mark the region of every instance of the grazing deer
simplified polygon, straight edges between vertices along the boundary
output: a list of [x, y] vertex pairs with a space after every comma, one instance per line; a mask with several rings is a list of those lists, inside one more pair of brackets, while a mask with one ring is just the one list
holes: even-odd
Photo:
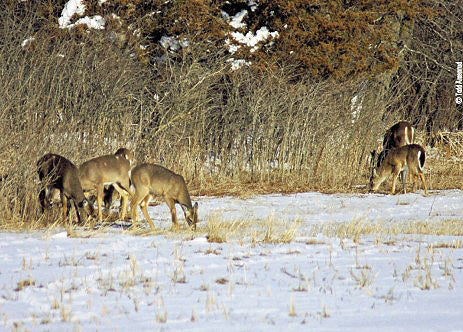
[[383, 143], [383, 149], [388, 150], [406, 145], [413, 144], [414, 138], [414, 129], [411, 124], [407, 121], [400, 121], [387, 130], [384, 136]]
[[94, 158], [83, 163], [79, 168], [79, 174], [82, 187], [84, 191], [96, 190], [97, 195], [98, 215], [98, 220], [102, 222], [102, 205], [105, 185], [112, 185], [120, 193], [122, 200], [120, 218], [125, 219], [130, 191], [129, 171], [134, 159], [132, 151], [124, 148], [119, 148], [114, 155], [106, 155]]
[[87, 206], [92, 214], [93, 210], [85, 197], [79, 179], [77, 167], [70, 161], [64, 157], [59, 155], [49, 153], [41, 157], [37, 162], [37, 171], [42, 187], [39, 196], [39, 200], [42, 214], [45, 209], [51, 206], [50, 201], [50, 196], [54, 195], [54, 190], [59, 190], [63, 209], [63, 215], [66, 219], [70, 205], [69, 199], [73, 201], [79, 223], [82, 223], [81, 213], [87, 217], [87, 211], [82, 209]]
[[370, 191], [376, 191], [383, 181], [384, 182], [392, 173], [393, 179], [391, 194], [395, 193], [396, 180], [400, 172], [401, 172], [407, 167], [413, 178], [413, 192], [416, 188], [416, 178], [419, 177], [424, 188], [425, 195], [427, 195], [427, 190], [424, 178], [423, 171], [425, 160], [425, 151], [422, 146], [415, 144], [412, 144], [392, 149], [388, 152], [381, 165], [373, 170], [373, 175], [370, 180]]
[[193, 206], [183, 177], [159, 165], [146, 163], [137, 166], [131, 170], [131, 180], [135, 190], [131, 203], [132, 221], [134, 225], [137, 223], [138, 216], [137, 211], [137, 206], [140, 205], [142, 211], [151, 228], [155, 228], [147, 210], [148, 203], [153, 195], [158, 195], [162, 196], [170, 209], [173, 226], [178, 227], [175, 204], [180, 204], [184, 212], [186, 222], [195, 228], [198, 221], [198, 202]]
[[[409, 144], [413, 144], [414, 140], [414, 129], [411, 124], [407, 121], [399, 121], [387, 130], [384, 136], [383, 141], [383, 149], [378, 155], [374, 149], [371, 153], [372, 159], [370, 182], [373, 175], [373, 170], [380, 167], [388, 153], [392, 149], [404, 146]], [[403, 187], [403, 191], [406, 192], [406, 186], [407, 168], [400, 173], [401, 180]]]

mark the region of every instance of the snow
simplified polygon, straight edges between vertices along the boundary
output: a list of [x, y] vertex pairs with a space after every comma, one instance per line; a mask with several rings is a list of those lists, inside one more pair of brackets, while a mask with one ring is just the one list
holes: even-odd
[[[253, 53], [259, 49], [258, 43], [266, 40], [270, 37], [277, 38], [279, 34], [275, 30], [274, 32], [270, 32], [267, 27], [264, 26], [257, 30], [255, 34], [249, 31], [245, 35], [240, 32], [232, 32], [229, 34], [233, 40], [237, 42], [242, 45], [247, 45], [245, 46], [251, 47], [250, 52]], [[244, 65], [250, 65], [251, 63], [243, 59], [238, 59], [230, 58], [229, 61], [231, 64], [233, 70], [236, 70], [240, 68]], [[228, 47], [228, 51], [232, 54], [236, 53], [240, 47], [240, 45], [233, 44], [231, 40], [227, 38], [225, 41]]]
[[26, 39], [21, 43], [21, 47], [24, 47], [22, 48], [26, 47], [34, 41], [35, 39], [34, 37], [30, 37]]
[[229, 14], [224, 11], [222, 11], [222, 17], [227, 21], [228, 21], [231, 26], [236, 29], [245, 28], [246, 24], [242, 22], [242, 21], [248, 13], [247, 10], [242, 10], [233, 16], [227, 15]]
[[[199, 232], [194, 234], [186, 231], [136, 236], [120, 228], [108, 227], [90, 236], [68, 238], [64, 229], [27, 233], [0, 233], [0, 330], [91, 330], [108, 331], [130, 329], [136, 330], [191, 331], [281, 330], [354, 331], [461, 331], [463, 303], [463, 256], [460, 236], [449, 236], [386, 233], [355, 238], [334, 236], [318, 230], [325, 227], [363, 223], [390, 227], [404, 223], [423, 222], [435, 225], [453, 220], [460, 222], [463, 210], [463, 192], [459, 190], [435, 191], [425, 198], [421, 192], [403, 195], [306, 193], [286, 195], [264, 195], [243, 199], [232, 197], [198, 197], [200, 218]], [[241, 224], [223, 243], [207, 242], [206, 223], [225, 225]], [[170, 229], [170, 213], [165, 203], [148, 209], [160, 230]], [[280, 232], [288, 229], [295, 225], [295, 236], [289, 243], [264, 241], [264, 233]]]
[[[83, 0], [68, 0], [65, 5], [58, 20], [59, 27], [63, 29], [68, 29], [73, 28], [79, 25], [84, 25], [88, 28], [98, 30], [105, 29], [106, 22], [105, 18], [99, 15], [80, 17], [85, 14], [86, 8]], [[243, 33], [239, 31], [234, 31], [229, 34], [229, 38], [224, 39], [230, 53], [233, 54], [243, 45], [250, 47], [251, 52], [257, 51], [259, 47], [259, 43], [266, 41], [271, 37], [277, 39], [279, 35], [278, 31], [271, 32], [266, 26], [262, 26], [254, 32], [250, 31]], [[247, 25], [243, 21], [248, 14], [248, 10], [242, 10], [232, 16], [222, 10], [222, 17], [235, 29], [245, 29]], [[161, 38], [160, 43], [162, 47], [172, 51], [176, 51], [189, 46], [189, 41], [184, 39], [179, 41], [177, 37], [165, 35]], [[233, 70], [239, 69], [244, 65], [250, 65], [250, 62], [243, 59], [236, 59], [232, 58], [229, 60]], [[256, 10], [258, 3], [252, 0], [247, 2], [248, 7], [252, 12]], [[99, 0], [97, 5], [101, 6], [107, 2], [107, 0]], [[115, 17], [114, 12], [111, 16]]]
[[176, 37], [167, 36], [163, 36], [162, 38], [161, 36], [160, 42], [161, 46], [165, 48], [174, 51], [180, 50], [178, 49], [183, 48], [190, 46], [188, 41], [184, 39], [179, 41]]
[[[69, 0], [64, 7], [62, 11], [61, 16], [58, 20], [60, 28], [72, 28], [79, 25], [85, 25], [89, 28], [94, 29], [104, 29], [106, 21], [102, 16], [96, 15], [92, 17], [87, 16], [78, 19], [75, 23], [71, 24], [71, 19], [75, 16], [81, 16], [85, 13], [86, 7], [82, 0]], [[99, 2], [100, 5], [105, 2]]]
[[[266, 26], [262, 26], [254, 32], [249, 31], [245, 34], [239, 31], [234, 31], [228, 34], [231, 38], [224, 39], [230, 53], [233, 54], [237, 52], [241, 45], [251, 47], [250, 52], [252, 53], [258, 50], [258, 43], [262, 42], [270, 38], [278, 38], [279, 34], [277, 31], [270, 32]], [[248, 15], [248, 10], [241, 10], [233, 16], [222, 10], [222, 16], [227, 23], [235, 29], [243, 29], [247, 27], [246, 23], [243, 22], [244, 18]], [[242, 59], [237, 59], [231, 58], [229, 62], [232, 64], [232, 71], [240, 68], [244, 65], [248, 65], [251, 63]], [[254, 1], [248, 1], [248, 5], [252, 12], [256, 10], [258, 4]], [[234, 43], [233, 41], [237, 42], [238, 44]]]
[[105, 25], [106, 21], [102, 16], [96, 15], [92, 17], [90, 17], [86, 16], [77, 20], [74, 24], [70, 24], [66, 26], [66, 28], [70, 28], [74, 27], [78, 25], [86, 25], [88, 28], [100, 30], [105, 28]]
[[245, 65], [249, 66], [251, 64], [250, 62], [243, 59], [237, 59], [231, 58], [227, 60], [231, 65], [231, 69], [234, 70], [236, 70], [240, 68]]
[[[258, 43], [267, 39], [270, 37], [277, 38], [279, 34], [275, 30], [274, 32], [270, 32], [267, 27], [264, 26], [257, 30], [255, 34], [249, 31], [245, 35], [240, 32], [235, 32], [229, 33], [233, 39], [241, 44], [251, 47], [251, 52], [255, 52], [258, 48], [257, 45]], [[230, 48], [230, 52], [233, 53], [237, 51], [233, 49], [235, 48]]]
[[83, 15], [85, 11], [86, 8], [84, 4], [83, 5], [83, 0], [69, 0], [65, 5], [62, 11], [61, 16], [58, 20], [59, 25], [61, 28], [65, 28], [69, 26], [71, 23], [71, 18], [75, 15]]

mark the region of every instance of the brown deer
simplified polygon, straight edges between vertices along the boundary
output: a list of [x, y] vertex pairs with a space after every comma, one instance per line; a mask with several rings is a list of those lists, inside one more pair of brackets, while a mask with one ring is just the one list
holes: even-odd
[[392, 174], [393, 178], [391, 193], [395, 194], [396, 181], [400, 172], [401, 172], [407, 167], [413, 178], [413, 191], [416, 191], [416, 181], [418, 177], [421, 180], [424, 190], [425, 195], [427, 195], [427, 190], [424, 178], [423, 172], [425, 160], [425, 151], [422, 146], [415, 144], [412, 144], [392, 149], [388, 152], [380, 166], [374, 169], [373, 174], [370, 180], [370, 191], [376, 191], [381, 184]]
[[414, 129], [411, 124], [407, 121], [400, 121], [387, 130], [384, 136], [383, 143], [383, 149], [388, 150], [410, 144], [413, 144], [414, 140]]
[[[47, 153], [37, 161], [37, 171], [42, 188], [39, 193], [39, 200], [42, 214], [45, 209], [51, 206], [50, 201], [50, 197], [54, 195], [54, 191], [58, 190], [60, 193], [64, 218], [67, 217], [71, 199], [75, 208], [78, 221], [80, 224], [89, 214], [82, 208], [87, 207], [90, 214], [93, 213], [93, 209], [86, 199], [79, 180], [78, 171], [77, 167], [70, 161], [64, 157], [56, 154]], [[86, 217], [82, 218], [81, 214]]]
[[193, 206], [183, 177], [159, 165], [154, 164], [144, 163], [133, 168], [131, 172], [131, 178], [132, 184], [135, 188], [135, 192], [131, 202], [131, 209], [133, 226], [137, 223], [138, 216], [137, 211], [137, 206], [140, 206], [145, 218], [154, 230], [155, 227], [148, 213], [147, 208], [149, 202], [153, 195], [161, 195], [170, 209], [173, 226], [178, 227], [175, 204], [180, 204], [184, 212], [186, 222], [195, 228], [198, 221], [198, 202]]
[[122, 198], [120, 218], [125, 220], [128, 202], [128, 198], [131, 194], [130, 189], [129, 171], [134, 159], [132, 151], [124, 148], [119, 148], [115, 154], [97, 157], [87, 161], [80, 165], [79, 170], [79, 175], [83, 190], [86, 191], [96, 190], [98, 211], [98, 220], [102, 222], [102, 205], [105, 185], [112, 185], [118, 191]]
[[[370, 182], [373, 175], [373, 170], [380, 167], [388, 153], [392, 149], [404, 146], [410, 144], [414, 144], [414, 129], [412, 125], [407, 121], [399, 121], [387, 130], [384, 136], [383, 141], [383, 149], [378, 155], [374, 149], [371, 153], [372, 159]], [[403, 187], [403, 191], [406, 192], [406, 186], [407, 168], [400, 173], [401, 180]]]

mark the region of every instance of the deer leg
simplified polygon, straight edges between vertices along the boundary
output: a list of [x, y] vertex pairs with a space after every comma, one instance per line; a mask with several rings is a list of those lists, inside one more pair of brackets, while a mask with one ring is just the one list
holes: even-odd
[[406, 164], [402, 171], [402, 178], [403, 188], [403, 192], [406, 193], [407, 177], [408, 179], [409, 172], [409, 168], [407, 164]]
[[103, 219], [102, 208], [103, 202], [104, 186], [103, 184], [99, 184], [97, 187], [97, 192], [98, 218], [98, 219], [101, 223]]
[[404, 194], [406, 194], [406, 186], [408, 171], [409, 170], [405, 169], [400, 173], [400, 176], [402, 184], [402, 189]]
[[428, 193], [427, 195], [427, 189], [423, 173], [419, 173], [419, 176], [423, 185], [425, 194], [427, 197]]
[[170, 198], [164, 197], [164, 198], [166, 202], [169, 207], [171, 214], [173, 226], [176, 228], [178, 228], [178, 223], [176, 213], [175, 202], [174, 200]]
[[138, 219], [137, 207], [139, 206], [142, 201], [148, 194], [149, 196], [149, 191], [145, 190], [142, 188], [135, 188], [135, 193], [133, 197], [132, 196], [131, 204], [132, 224], [134, 225], [137, 223]]
[[121, 199], [122, 203], [120, 209], [120, 217], [123, 221], [125, 218], [125, 216], [127, 212], [128, 198], [128, 192], [116, 183], [113, 184], [113, 185], [116, 190], [118, 191], [121, 196]]
[[121, 210], [121, 219], [124, 220], [127, 213], [128, 205], [128, 195], [126, 194], [123, 195], [121, 194], [122, 205]]
[[394, 167], [393, 172], [393, 180], [392, 185], [391, 194], [395, 194], [396, 182], [400, 172], [398, 167]]
[[83, 215], [81, 217], [81, 211], [78, 205], [74, 199], [73, 198], [73, 203], [77, 219], [78, 224], [81, 225], [84, 223], [82, 221]]
[[43, 214], [45, 209], [49, 207], [47, 203], [48, 203], [46, 199], [46, 189], [42, 189], [39, 193], [39, 196], [38, 196], [41, 209], [41, 213]]
[[68, 200], [66, 196], [65, 196], [63, 192], [61, 192], [61, 197], [63, 213], [63, 220], [66, 220], [68, 212], [67, 210], [68, 206]]
[[150, 225], [150, 226], [153, 230], [155, 227], [153, 222], [148, 213], [147, 208], [152, 196], [149, 193], [144, 199], [142, 204], [141, 207], [143, 213], [145, 217], [145, 218]]
[[138, 207], [139, 202], [136, 195], [132, 198], [131, 205], [131, 210], [132, 220], [132, 224], [136, 224], [138, 219], [137, 207]]
[[416, 174], [414, 174], [410, 177], [412, 177], [412, 182], [413, 180], [412, 187], [412, 191], [415, 192], [416, 192], [417, 186], [418, 175]]

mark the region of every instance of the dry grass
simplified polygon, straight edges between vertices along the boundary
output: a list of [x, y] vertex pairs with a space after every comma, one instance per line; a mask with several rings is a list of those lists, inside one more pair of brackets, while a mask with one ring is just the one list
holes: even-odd
[[[206, 228], [208, 241], [211, 242], [221, 243], [231, 241], [250, 242], [255, 244], [260, 243], [289, 243], [293, 241], [297, 233], [300, 223], [298, 222], [289, 223], [276, 221], [273, 217], [271, 217], [264, 221], [251, 220], [230, 222], [218, 222], [219, 216], [214, 216], [209, 218]], [[197, 231], [201, 232], [201, 228]]]
[[[284, 244], [293, 242], [298, 237], [307, 238], [302, 241], [308, 245], [327, 245], [327, 242], [311, 238], [320, 235], [342, 239], [351, 239], [358, 244], [362, 238], [376, 235], [376, 242], [386, 245], [396, 245], [396, 236], [407, 235], [463, 236], [463, 225], [461, 221], [420, 222], [405, 222], [389, 223], [385, 222], [371, 223], [363, 221], [358, 221], [342, 223], [326, 223], [313, 225], [307, 230], [301, 230], [302, 222], [279, 222], [272, 217], [266, 220], [251, 220], [222, 221], [219, 214], [208, 216], [207, 223], [198, 226], [195, 231], [185, 225], [175, 228], [166, 229], [130, 228], [125, 231], [129, 234], [137, 236], [146, 236], [161, 235], [177, 239], [181, 238], [186, 241], [199, 237], [206, 236], [208, 242], [217, 243], [234, 242], [258, 244]], [[111, 228], [103, 227], [96, 229], [86, 229], [80, 228], [68, 232], [68, 236], [75, 237], [97, 237], [107, 232]], [[441, 241], [428, 244], [429, 249], [448, 248], [459, 249], [463, 248], [462, 241], [454, 240], [449, 242]], [[53, 234], [54, 226], [46, 231]]]
[[383, 222], [379, 223], [372, 223], [361, 221], [342, 223], [334, 223], [314, 225], [308, 234], [314, 235], [319, 234], [323, 234], [327, 236], [343, 238], [351, 238], [356, 242], [363, 236], [373, 235], [376, 234], [384, 236], [395, 236], [403, 234], [433, 235], [463, 236], [463, 223], [460, 221], [451, 221], [429, 222], [407, 222], [387, 223]]
[[[186, 241], [206, 235], [208, 242], [221, 243], [235, 241], [243, 243], [252, 243], [256, 245], [260, 243], [280, 244], [291, 243], [298, 237], [305, 238], [304, 243], [311, 245], [326, 245], [326, 241], [321, 241], [315, 238], [321, 234], [328, 237], [334, 237], [342, 239], [348, 238], [357, 243], [364, 237], [377, 235], [377, 242], [387, 245], [396, 245], [394, 238], [400, 235], [408, 235], [463, 236], [463, 223], [459, 220], [453, 220], [430, 222], [423, 221], [407, 222], [379, 222], [373, 223], [361, 220], [339, 223], [321, 223], [302, 228], [303, 223], [299, 221], [289, 222], [278, 220], [271, 216], [264, 220], [251, 219], [230, 221], [223, 221], [221, 214], [215, 213], [207, 216], [207, 221], [198, 225], [195, 230], [182, 223], [177, 227], [151, 229], [146, 226], [122, 228], [121, 232], [136, 236], [156, 236], [160, 235], [177, 239], [181, 238]], [[104, 223], [95, 228], [91, 223], [81, 226], [64, 223], [65, 227], [69, 237], [86, 238], [102, 236], [114, 228], [111, 223]], [[40, 226], [48, 235], [61, 231], [63, 223], [60, 213], [57, 220]], [[451, 242], [440, 242], [428, 244], [430, 248], [450, 248], [459, 249], [463, 247], [461, 240]], [[25, 227], [24, 231], [32, 227]]]

